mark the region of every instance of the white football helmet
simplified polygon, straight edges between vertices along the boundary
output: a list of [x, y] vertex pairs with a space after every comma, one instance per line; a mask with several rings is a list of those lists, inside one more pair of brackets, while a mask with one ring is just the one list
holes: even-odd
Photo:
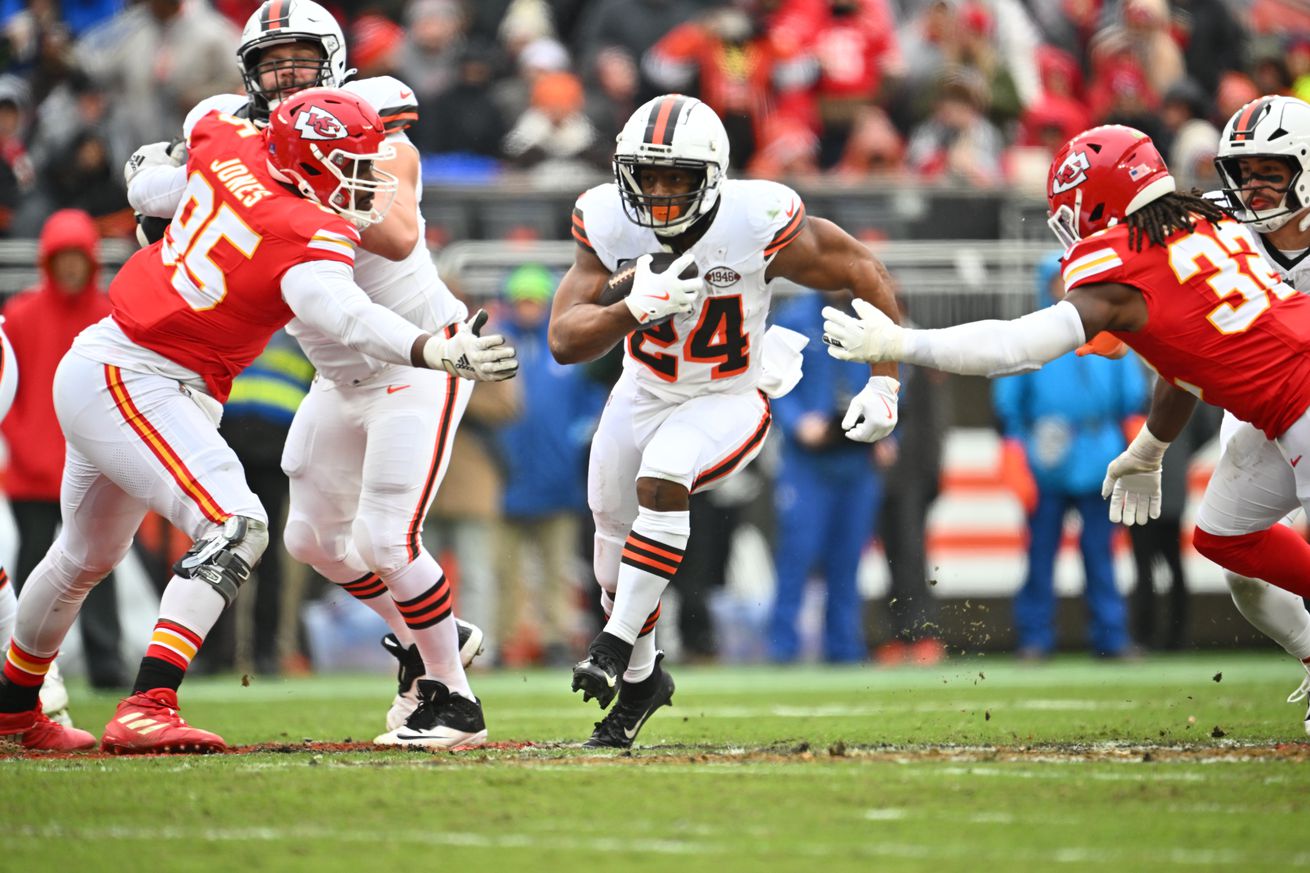
[[[715, 112], [698, 99], [680, 94], [668, 94], [653, 99], [636, 110], [617, 137], [613, 168], [627, 217], [638, 225], [652, 228], [659, 236], [677, 236], [714, 209], [729, 162], [729, 141], [723, 124]], [[650, 195], [643, 192], [639, 183], [638, 168], [644, 165], [677, 167], [699, 172], [703, 178], [700, 185], [686, 194], [667, 196]]]
[[[1310, 141], [1310, 104], [1296, 98], [1283, 96], [1264, 96], [1241, 107], [1225, 125], [1215, 160], [1227, 206], [1236, 218], [1261, 233], [1277, 230], [1310, 204]], [[1248, 207], [1242, 193], [1256, 186], [1241, 173], [1240, 159], [1245, 157], [1281, 158], [1289, 164], [1291, 178], [1280, 204], [1267, 209], [1257, 210]]]
[[[342, 29], [331, 13], [313, 0], [267, 0], [250, 17], [245, 25], [237, 52], [239, 65], [251, 103], [253, 119], [262, 123], [267, 121], [270, 108], [291, 94], [309, 87], [340, 87], [354, 71], [346, 69], [346, 45]], [[318, 60], [300, 60], [290, 59], [261, 63], [261, 56], [265, 50], [274, 46], [294, 42], [316, 43], [323, 56]], [[315, 81], [290, 87], [261, 88], [260, 81], [262, 73], [301, 68], [314, 69]]]

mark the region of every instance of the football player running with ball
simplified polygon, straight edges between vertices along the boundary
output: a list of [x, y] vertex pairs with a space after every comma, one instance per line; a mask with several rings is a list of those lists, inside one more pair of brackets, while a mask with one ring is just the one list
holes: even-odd
[[[1066, 247], [1063, 276], [1069, 294], [1056, 305], [1012, 321], [982, 321], [939, 330], [906, 330], [858, 301], [859, 317], [827, 309], [824, 335], [830, 354], [844, 360], [910, 362], [951, 372], [995, 376], [1037, 368], [1106, 330], [1138, 353], [1159, 375], [1147, 423], [1124, 453], [1109, 465], [1103, 491], [1110, 500], [1110, 520], [1131, 525], [1159, 515], [1161, 457], [1188, 419], [1199, 397], [1232, 413], [1237, 421], [1196, 514], [1196, 550], [1238, 576], [1264, 580], [1298, 598], [1310, 595], [1310, 545], [1279, 520], [1310, 500], [1310, 414], [1310, 297], [1296, 293], [1268, 263], [1254, 234], [1207, 199], [1176, 193], [1174, 180], [1149, 138], [1133, 128], [1105, 125], [1077, 135], [1055, 155], [1048, 181], [1049, 223]], [[1249, 192], [1241, 202], [1263, 209]], [[1246, 131], [1254, 110], [1236, 125]]]
[[[1265, 96], [1243, 106], [1226, 122], [1215, 163], [1222, 181], [1225, 207], [1252, 230], [1262, 253], [1289, 285], [1303, 293], [1310, 292], [1310, 153], [1310, 104], [1290, 96]], [[1310, 616], [1301, 597], [1282, 588], [1228, 571], [1225, 575], [1234, 603], [1244, 617], [1299, 661], [1306, 674], [1298, 688], [1288, 697], [1289, 703], [1305, 700], [1310, 689]], [[1226, 412], [1221, 429], [1221, 440], [1225, 449], [1242, 424], [1235, 415]], [[1304, 728], [1310, 734], [1310, 708], [1306, 711]]]
[[[473, 378], [502, 378], [518, 366], [512, 349], [463, 325], [433, 333], [372, 302], [352, 279], [361, 229], [380, 222], [395, 193], [396, 180], [372, 166], [393, 156], [378, 114], [352, 93], [313, 88], [279, 104], [267, 129], [216, 110], [205, 114], [190, 129], [184, 195], [162, 240], [133, 254], [110, 285], [111, 315], [82, 333], [61, 363], [54, 385], [54, 402], [68, 445], [61, 492], [63, 523], [60, 535], [25, 585], [0, 687], [0, 735], [32, 748], [71, 750], [95, 746], [92, 734], [44, 722], [37, 700], [43, 678], [88, 591], [123, 558], [147, 510], [158, 512], [194, 540], [162, 595], [159, 615], [130, 696], [121, 701], [101, 740], [110, 752], [211, 752], [226, 749], [221, 736], [189, 726], [178, 712], [177, 690], [211, 626], [233, 600], [267, 545], [267, 516], [246, 481], [239, 460], [216, 430], [233, 378], [261, 352], [271, 335], [294, 317], [372, 358]], [[481, 726], [467, 741], [479, 742]]]
[[[635, 112], [619, 134], [613, 162], [615, 181], [584, 192], [573, 211], [574, 261], [555, 295], [549, 331], [552, 354], [563, 364], [595, 360], [619, 342], [625, 342], [623, 373], [612, 392], [593, 440], [588, 477], [588, 500], [596, 525], [594, 566], [607, 623], [573, 671], [573, 688], [607, 708], [617, 694], [618, 702], [587, 740], [587, 746], [628, 748], [652, 712], [669, 702], [675, 685], [661, 665], [654, 638], [661, 594], [678, 567], [689, 537], [689, 494], [721, 483], [744, 468], [759, 452], [770, 427], [769, 394], [780, 396], [799, 379], [798, 349], [777, 333], [763, 331], [775, 279], [785, 278], [807, 288], [849, 291], [894, 324], [899, 318], [886, 271], [866, 247], [829, 221], [808, 216], [797, 193], [775, 182], [726, 179], [730, 148], [722, 122], [707, 105], [691, 97], [671, 93], [650, 101]], [[888, 435], [897, 423], [896, 364], [874, 364], [869, 381], [852, 401], [843, 425], [849, 439], [870, 443]], [[627, 259], [636, 259], [629, 294], [613, 303], [601, 299], [613, 274]], [[653, 269], [651, 255], [660, 251], [678, 256], [663, 271]]]
[[[364, 356], [300, 318], [288, 325], [318, 374], [292, 422], [282, 462], [291, 484], [285, 544], [289, 553], [344, 589], [383, 618], [391, 630], [382, 643], [399, 661], [399, 687], [378, 743], [444, 748], [469, 744], [482, 733], [465, 667], [481, 648], [482, 630], [458, 620], [449, 621], [452, 594], [446, 576], [420, 539], [424, 518], [445, 474], [456, 433], [473, 385], [448, 373], [418, 371]], [[248, 19], [237, 55], [249, 95], [227, 94], [206, 99], [191, 112], [186, 123], [214, 108], [266, 125], [270, 110], [308, 86], [329, 85], [354, 93], [379, 113], [394, 155], [377, 166], [398, 179], [396, 198], [385, 219], [363, 231], [355, 278], [370, 299], [427, 331], [455, 331], [468, 313], [439, 278], [428, 251], [419, 204], [422, 191], [418, 153], [404, 132], [418, 117], [413, 91], [391, 76], [348, 81], [344, 35], [332, 14], [312, 0], [268, 0]], [[171, 214], [176, 205], [167, 159], [133, 179], [129, 189], [134, 205], [145, 214]], [[155, 144], [154, 154], [165, 154], [167, 144]]]

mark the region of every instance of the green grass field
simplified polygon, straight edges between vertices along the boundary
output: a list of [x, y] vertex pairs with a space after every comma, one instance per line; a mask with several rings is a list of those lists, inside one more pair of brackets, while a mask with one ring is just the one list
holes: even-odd
[[[98, 756], [0, 758], [0, 871], [285, 871], [661, 870], [1066, 871], [1188, 870], [1281, 871], [1309, 865], [1310, 755], [1299, 708], [1283, 702], [1300, 677], [1285, 655], [1222, 652], [1110, 665], [1072, 657], [1035, 667], [991, 657], [955, 659], [938, 668], [672, 668], [679, 685], [672, 707], [650, 720], [633, 754], [591, 754], [578, 747], [600, 710], [568, 692], [568, 671], [476, 673], [494, 748], [462, 753], [376, 751], [357, 745], [377, 734], [394, 686], [382, 675], [242, 682], [236, 677], [190, 681], [182, 694], [188, 719], [252, 749], [224, 756], [123, 759]], [[116, 702], [74, 686], [74, 717], [87, 729], [99, 729]]]

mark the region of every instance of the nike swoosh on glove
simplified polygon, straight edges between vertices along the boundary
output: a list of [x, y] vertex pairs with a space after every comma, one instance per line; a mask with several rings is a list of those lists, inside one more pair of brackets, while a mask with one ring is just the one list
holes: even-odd
[[424, 362], [432, 369], [442, 369], [454, 376], [479, 381], [502, 381], [515, 377], [519, 365], [515, 348], [507, 343], [502, 335], [496, 334], [481, 336], [480, 331], [489, 318], [485, 310], [478, 310], [468, 321], [459, 325], [455, 333], [449, 338], [438, 335], [431, 336], [423, 347]]
[[872, 443], [889, 435], [894, 429], [898, 421], [897, 403], [900, 384], [895, 378], [884, 376], [874, 376], [869, 379], [865, 386], [852, 400], [841, 425], [847, 437], [854, 441]]
[[692, 252], [686, 252], [670, 264], [663, 272], [655, 273], [650, 268], [652, 258], [649, 253], [636, 260], [632, 290], [624, 300], [637, 321], [643, 325], [653, 324], [672, 316], [691, 312], [695, 306], [699, 295], [704, 288], [703, 281], [699, 276], [687, 279], [678, 278], [684, 269], [693, 262]]
[[852, 301], [857, 316], [852, 316], [834, 307], [825, 307], [822, 311], [824, 322], [823, 342], [828, 345], [828, 353], [839, 360], [874, 363], [900, 360], [904, 344], [904, 330], [879, 309], [861, 298], [856, 298]]

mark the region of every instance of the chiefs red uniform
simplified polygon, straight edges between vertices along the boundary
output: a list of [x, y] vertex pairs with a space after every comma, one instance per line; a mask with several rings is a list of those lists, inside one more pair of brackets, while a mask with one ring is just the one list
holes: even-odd
[[197, 122], [189, 137], [188, 186], [163, 240], [132, 255], [109, 287], [113, 319], [132, 341], [200, 374], [217, 400], [225, 401], [233, 378], [262, 351], [272, 334], [294, 316], [281, 297], [280, 280], [288, 268], [317, 258], [353, 265], [360, 234], [352, 224], [339, 215], [293, 193], [273, 179], [267, 167], [266, 135], [248, 121], [214, 111]]
[[1142, 291], [1148, 310], [1148, 324], [1140, 331], [1115, 333], [1166, 380], [1260, 428], [1271, 440], [1278, 437], [1310, 407], [1310, 300], [1281, 281], [1259, 254], [1249, 230], [1235, 221], [1199, 221], [1193, 232], [1176, 232], [1161, 246], [1146, 246], [1139, 252], [1130, 249], [1126, 225], [1113, 226], [1079, 241], [1066, 255], [1063, 275], [1067, 290], [1086, 284], [1122, 283]]

